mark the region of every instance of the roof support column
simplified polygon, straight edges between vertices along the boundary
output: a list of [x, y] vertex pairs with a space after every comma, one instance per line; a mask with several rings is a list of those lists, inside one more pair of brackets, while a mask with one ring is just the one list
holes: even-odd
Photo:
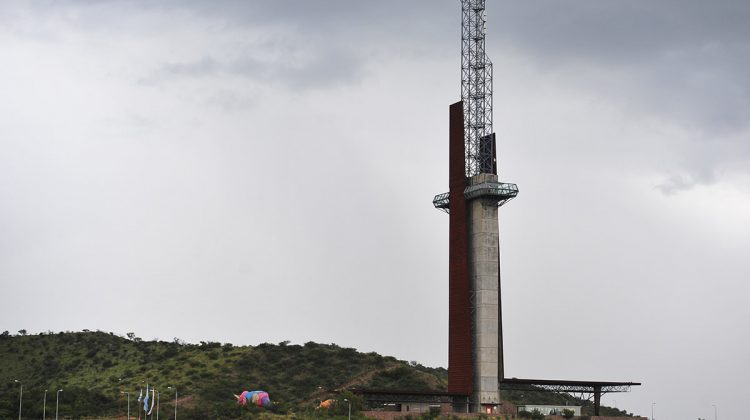
[[600, 386], [595, 386], [594, 389], [594, 416], [599, 416], [600, 414], [600, 402], [602, 391], [602, 387]]

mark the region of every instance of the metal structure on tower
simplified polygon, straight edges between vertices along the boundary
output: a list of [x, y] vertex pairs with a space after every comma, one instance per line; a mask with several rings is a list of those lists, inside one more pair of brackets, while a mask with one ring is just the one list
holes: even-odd
[[462, 0], [462, 18], [461, 97], [464, 104], [464, 123], [466, 176], [470, 177], [482, 173], [491, 173], [494, 163], [495, 151], [487, 148], [494, 148], [494, 142], [489, 142], [484, 148], [481, 140], [492, 133], [493, 119], [493, 73], [492, 64], [485, 51], [486, 18], [485, 9], [485, 0]]
[[[496, 142], [493, 130], [493, 65], [485, 51], [486, 19], [485, 6], [486, 0], [460, 0], [462, 8], [461, 75], [461, 101], [463, 105], [463, 127], [465, 175], [467, 179], [480, 174], [498, 174]], [[467, 187], [465, 193], [466, 198], [491, 197], [501, 206], [516, 196], [518, 192], [517, 184], [497, 182], [487, 182]], [[449, 193], [435, 195], [433, 202], [435, 208], [450, 213], [450, 200]]]

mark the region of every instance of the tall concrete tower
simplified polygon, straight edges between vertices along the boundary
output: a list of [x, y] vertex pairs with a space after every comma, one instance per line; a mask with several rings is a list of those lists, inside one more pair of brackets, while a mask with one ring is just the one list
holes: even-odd
[[485, 0], [462, 0], [462, 22], [461, 101], [450, 106], [449, 151], [449, 192], [435, 196], [433, 203], [435, 207], [449, 213], [449, 370], [448, 392], [467, 396], [465, 401], [457, 402], [455, 408], [460, 411], [493, 413], [500, 401], [499, 384], [503, 377], [502, 324], [500, 305], [498, 208], [519, 193], [516, 184], [498, 182], [495, 134], [492, 129], [492, 64], [485, 52]]

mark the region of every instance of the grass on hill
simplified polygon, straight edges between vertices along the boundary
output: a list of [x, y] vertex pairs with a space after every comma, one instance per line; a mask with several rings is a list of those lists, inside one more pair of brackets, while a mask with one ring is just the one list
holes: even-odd
[[210, 415], [234, 418], [237, 414], [237, 406], [232, 395], [246, 389], [263, 389], [271, 393], [275, 411], [284, 413], [312, 407], [316, 400], [325, 399], [335, 394], [335, 390], [353, 385], [391, 389], [445, 389], [447, 381], [446, 369], [431, 369], [372, 353], [362, 353], [335, 345], [310, 342], [298, 346], [283, 342], [276, 345], [265, 343], [254, 346], [236, 346], [211, 342], [188, 344], [178, 341], [143, 341], [132, 335], [127, 338], [110, 333], [85, 331], [78, 333], [43, 333], [36, 335], [12, 335], [4, 333], [0, 338], [0, 418], [11, 418], [18, 409], [18, 384], [13, 381], [18, 378], [24, 385], [23, 413], [41, 418], [44, 389], [49, 389], [47, 405], [54, 404], [57, 389], [65, 390], [60, 394], [60, 411], [72, 417], [113, 415], [124, 412], [126, 396], [120, 392], [130, 392], [131, 411], [135, 411], [135, 399], [146, 383], [160, 391], [161, 410], [173, 410], [174, 393], [167, 386], [177, 390], [180, 410], [185, 412], [180, 418], [205, 418]]
[[[23, 418], [42, 418], [44, 389], [47, 389], [47, 415], [54, 410], [56, 391], [61, 388], [59, 407], [61, 418], [113, 418], [126, 414], [127, 391], [132, 415], [137, 411], [137, 396], [147, 383], [159, 391], [160, 413], [173, 413], [176, 388], [179, 413], [181, 419], [286, 417], [293, 416], [297, 418], [345, 416], [346, 407], [340, 406], [330, 412], [318, 412], [313, 409], [319, 401], [336, 396], [338, 391], [354, 387], [399, 390], [444, 391], [447, 386], [447, 369], [431, 368], [374, 353], [362, 353], [335, 345], [310, 342], [298, 346], [285, 341], [276, 345], [265, 343], [254, 346], [236, 346], [212, 342], [191, 344], [180, 341], [143, 341], [130, 332], [127, 337], [98, 331], [28, 334], [22, 329], [18, 335], [0, 333], [0, 418], [16, 418], [18, 413], [19, 387], [16, 378], [23, 383]], [[524, 391], [502, 391], [503, 398], [517, 405], [529, 403], [538, 404], [584, 405], [582, 401], [566, 394], [551, 394], [531, 388]], [[254, 389], [266, 389], [274, 403], [271, 412], [239, 408], [231, 394]], [[625, 415], [622, 411], [602, 406], [602, 415]], [[361, 404], [357, 397], [346, 394], [354, 403], [353, 410], [357, 412]], [[591, 414], [590, 404], [583, 414]]]

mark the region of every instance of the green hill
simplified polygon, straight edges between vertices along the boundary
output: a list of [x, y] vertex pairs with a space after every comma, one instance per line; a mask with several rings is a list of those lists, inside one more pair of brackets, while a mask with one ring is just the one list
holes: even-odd
[[[23, 418], [41, 418], [44, 390], [49, 390], [47, 397], [47, 415], [54, 415], [56, 390], [60, 389], [60, 414], [66, 418], [93, 418], [123, 416], [126, 411], [126, 392], [130, 393], [131, 413], [136, 414], [136, 398], [146, 382], [160, 392], [160, 411], [166, 420], [173, 411], [176, 388], [180, 419], [233, 418], [251, 417], [254, 412], [239, 410], [231, 394], [244, 390], [261, 389], [269, 392], [274, 403], [271, 413], [308, 413], [301, 417], [322, 416], [311, 411], [317, 401], [335, 396], [338, 390], [354, 387], [405, 390], [446, 390], [448, 372], [442, 368], [429, 368], [373, 353], [359, 353], [355, 349], [310, 342], [301, 345], [264, 343], [256, 346], [236, 346], [211, 342], [189, 344], [181, 342], [143, 341], [131, 334], [127, 338], [104, 332], [52, 333], [28, 335], [22, 330], [18, 335], [0, 334], [0, 419], [17, 418], [20, 387], [15, 378], [23, 383]], [[530, 389], [524, 392], [513, 391], [503, 392], [504, 398], [514, 403], [549, 403], [581, 405], [581, 401], [570, 396], [543, 393]], [[623, 413], [604, 407], [603, 414]]]
[[17, 417], [19, 388], [14, 379], [20, 379], [24, 385], [23, 412], [30, 418], [41, 418], [44, 390], [48, 388], [47, 406], [54, 409], [55, 391], [61, 387], [60, 412], [72, 417], [113, 415], [125, 412], [126, 391], [130, 393], [131, 411], [135, 412], [135, 400], [145, 381], [165, 395], [160, 396], [162, 410], [173, 410], [174, 393], [166, 387], [177, 388], [180, 418], [207, 418], [210, 414], [232, 419], [238, 413], [232, 394], [247, 389], [263, 389], [269, 392], [274, 402], [274, 411], [284, 412], [312, 407], [315, 400], [329, 398], [339, 388], [353, 386], [399, 389], [445, 390], [448, 372], [444, 369], [430, 369], [373, 353], [364, 354], [350, 348], [309, 342], [303, 345], [292, 345], [286, 342], [253, 346], [239, 346], [209, 342], [190, 344], [180, 342], [143, 341], [131, 335], [129, 339], [109, 333], [88, 331], [77, 333], [54, 333], [16, 336], [5, 333], [0, 337], [0, 419]]

